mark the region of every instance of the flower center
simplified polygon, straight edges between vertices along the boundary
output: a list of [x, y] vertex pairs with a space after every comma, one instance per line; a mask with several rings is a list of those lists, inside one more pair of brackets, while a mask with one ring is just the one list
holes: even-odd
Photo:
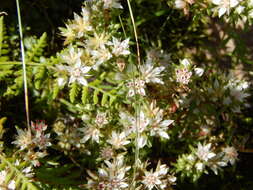
[[74, 77], [80, 77], [81, 76], [81, 72], [80, 68], [76, 68], [74, 69], [72, 75], [73, 73]]

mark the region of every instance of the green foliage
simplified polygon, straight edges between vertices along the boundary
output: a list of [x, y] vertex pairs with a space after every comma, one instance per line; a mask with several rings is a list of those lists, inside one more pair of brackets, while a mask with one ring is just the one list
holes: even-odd
[[75, 189], [79, 189], [78, 187], [81, 183], [82, 185], [81, 180], [79, 184], [75, 183], [79, 180], [82, 173], [81, 171], [76, 168], [73, 164], [67, 164], [63, 166], [47, 167], [41, 167], [37, 170], [36, 175], [39, 180], [39, 181], [43, 181], [46, 184], [50, 184], [50, 188], [54, 188], [58, 190], [63, 189], [70, 190], [71, 188]]
[[[47, 34], [45, 33], [43, 33], [41, 37], [38, 39], [35, 38], [33, 41], [31, 38], [30, 42], [27, 42], [26, 59], [27, 63], [34, 61], [36, 62], [40, 62], [41, 55], [42, 56], [44, 56], [44, 49], [47, 45]], [[27, 41], [29, 40], [28, 38]]]
[[15, 186], [17, 189], [24, 190], [38, 190], [38, 188], [24, 175], [20, 169], [22, 169], [22, 164], [21, 167], [19, 167], [12, 163], [12, 159], [5, 157], [1, 152], [0, 155], [0, 161], [1, 159], [0, 167], [0, 171], [7, 171], [7, 175], [3, 183], [4, 184], [7, 186], [11, 181], [11, 180], [15, 180]]
[[41, 83], [42, 85], [43, 81], [45, 81], [47, 77], [47, 70], [45, 66], [40, 66], [36, 68], [37, 70], [35, 71], [34, 84], [34, 85], [36, 89], [40, 89], [41, 87]]
[[88, 87], [87, 86], [83, 86], [82, 91], [82, 95], [81, 99], [83, 104], [86, 104], [87, 99], [89, 91]]
[[[16, 96], [20, 94], [23, 90], [23, 73], [22, 69], [21, 64], [18, 60], [12, 60], [12, 55], [8, 52], [11, 52], [11, 48], [8, 44], [12, 43], [4, 25], [4, 20], [2, 16], [0, 19], [0, 77], [0, 81], [2, 84], [0, 90], [1, 96], [8, 97]], [[45, 58], [41, 57], [45, 55], [44, 50], [47, 44], [46, 37], [46, 33], [42, 33], [44, 34], [38, 39], [33, 37], [25, 38], [26, 44], [25, 42], [27, 56], [26, 57], [28, 86], [33, 88], [33, 86], [37, 89], [39, 89], [44, 81], [46, 77], [46, 71], [47, 73], [46, 65], [49, 64]], [[34, 63], [33, 61], [38, 62]]]
[[9, 59], [8, 55], [10, 51], [8, 43], [9, 38], [7, 34], [6, 28], [4, 22], [4, 17], [2, 16], [0, 16], [0, 59], [1, 63], [3, 61], [8, 61]]
[[69, 94], [70, 99], [71, 103], [75, 103], [74, 102], [76, 99], [78, 95], [80, 88], [77, 83], [76, 84], [75, 82], [71, 84]]

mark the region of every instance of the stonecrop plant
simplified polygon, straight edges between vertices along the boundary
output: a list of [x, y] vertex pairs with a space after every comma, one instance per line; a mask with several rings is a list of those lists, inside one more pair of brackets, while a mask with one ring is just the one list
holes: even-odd
[[[243, 111], [250, 108], [250, 77], [242, 72], [238, 75], [234, 67], [243, 63], [253, 63], [249, 52], [242, 53], [237, 34], [233, 30], [250, 28], [253, 18], [253, 2], [249, 0], [199, 0], [139, 1], [134, 2], [115, 0], [88, 0], [83, 3], [80, 12], [73, 14], [73, 18], [66, 21], [64, 27], [60, 27], [58, 33], [63, 40], [62, 50], [49, 57], [44, 51], [46, 44], [46, 33], [40, 38], [25, 38], [14, 42], [8, 36], [8, 30], [4, 25], [4, 15], [0, 19], [0, 61], [1, 103], [6, 99], [22, 96], [24, 81], [27, 85], [30, 107], [26, 106], [26, 113], [31, 113], [33, 121], [19, 123], [9, 131], [5, 126], [6, 118], [2, 111], [0, 126], [0, 190], [68, 189], [111, 190], [146, 190], [176, 189], [178, 183], [188, 180], [195, 183], [202, 177], [210, 174], [219, 175], [229, 168], [235, 167], [239, 157], [239, 152], [243, 150], [247, 142], [247, 132], [240, 129], [239, 121], [243, 119]], [[21, 54], [12, 50], [10, 44], [21, 44], [25, 42], [25, 55], [20, 59]], [[139, 12], [138, 8], [146, 4], [156, 7], [147, 16], [147, 12]], [[165, 21], [155, 30], [152, 25], [161, 17]], [[219, 62], [228, 64], [226, 73], [219, 66]], [[25, 57], [26, 75], [21, 64]], [[179, 23], [189, 21], [187, 28]], [[214, 40], [218, 35], [219, 41]], [[15, 134], [10, 138], [9, 133]]]

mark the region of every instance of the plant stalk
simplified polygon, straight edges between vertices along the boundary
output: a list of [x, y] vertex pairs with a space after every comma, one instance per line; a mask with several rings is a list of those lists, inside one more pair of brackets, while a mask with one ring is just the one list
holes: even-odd
[[21, 18], [19, 3], [19, 0], [16, 0], [17, 12], [18, 17], [19, 33], [20, 37], [21, 51], [22, 61], [23, 73], [24, 89], [25, 101], [25, 105], [26, 117], [28, 130], [30, 130], [30, 125], [29, 108], [28, 91], [27, 84], [27, 79], [26, 68], [25, 57], [25, 53], [23, 41], [22, 25]]
[[[139, 156], [139, 152], [138, 141], [140, 134], [139, 135], [140, 121], [140, 101], [138, 101], [137, 96], [137, 91], [135, 85], [135, 76], [133, 76], [134, 84], [135, 102], [137, 104], [136, 113], [135, 111], [136, 128], [135, 147], [135, 161], [133, 171], [133, 177], [132, 182], [130, 188], [131, 190], [135, 190], [136, 184], [136, 173], [138, 168]], [[131, 19], [133, 27], [136, 44], [137, 54], [137, 64], [138, 62], [137, 69], [139, 70], [140, 65], [141, 63], [140, 54], [140, 50], [139, 46], [138, 37], [136, 26], [132, 10], [130, 0], [127, 0], [127, 2]]]

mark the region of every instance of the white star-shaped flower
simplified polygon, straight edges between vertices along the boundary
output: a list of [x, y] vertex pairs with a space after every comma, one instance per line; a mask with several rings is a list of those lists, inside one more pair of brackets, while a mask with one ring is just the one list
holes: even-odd
[[148, 83], [158, 83], [163, 84], [165, 83], [161, 80], [160, 76], [161, 78], [161, 72], [165, 70], [165, 67], [161, 66], [159, 67], [155, 67], [154, 64], [153, 64], [151, 59], [148, 59], [146, 62], [146, 64], [140, 66], [140, 71], [145, 82]]
[[112, 51], [112, 53], [116, 56], [125, 55], [129, 55], [130, 53], [129, 49], [128, 51], [129, 45], [129, 38], [121, 42], [121, 41], [114, 37], [113, 36], [112, 42], [108, 42], [108, 45], [112, 45], [113, 46]]
[[230, 13], [230, 9], [236, 7], [239, 3], [239, 1], [237, 0], [212, 0], [212, 3], [218, 6], [217, 8], [218, 10], [218, 16], [220, 17], [224, 15], [225, 13], [229, 14]]
[[104, 2], [104, 8], [107, 9], [116, 8], [123, 9], [122, 5], [117, 1], [119, 0], [103, 0]]
[[210, 151], [211, 145], [210, 143], [206, 145], [201, 145], [199, 142], [198, 147], [196, 154], [200, 160], [206, 161], [206, 162], [210, 159], [214, 157], [216, 154]]
[[88, 74], [86, 74], [90, 71], [91, 67], [86, 66], [82, 66], [81, 64], [81, 60], [79, 58], [77, 62], [74, 66], [69, 66], [67, 67], [67, 71], [68, 71], [70, 76], [69, 83], [70, 84], [76, 81], [81, 84], [85, 86], [87, 86], [88, 85], [87, 80], [83, 77], [88, 76], [90, 75]]

